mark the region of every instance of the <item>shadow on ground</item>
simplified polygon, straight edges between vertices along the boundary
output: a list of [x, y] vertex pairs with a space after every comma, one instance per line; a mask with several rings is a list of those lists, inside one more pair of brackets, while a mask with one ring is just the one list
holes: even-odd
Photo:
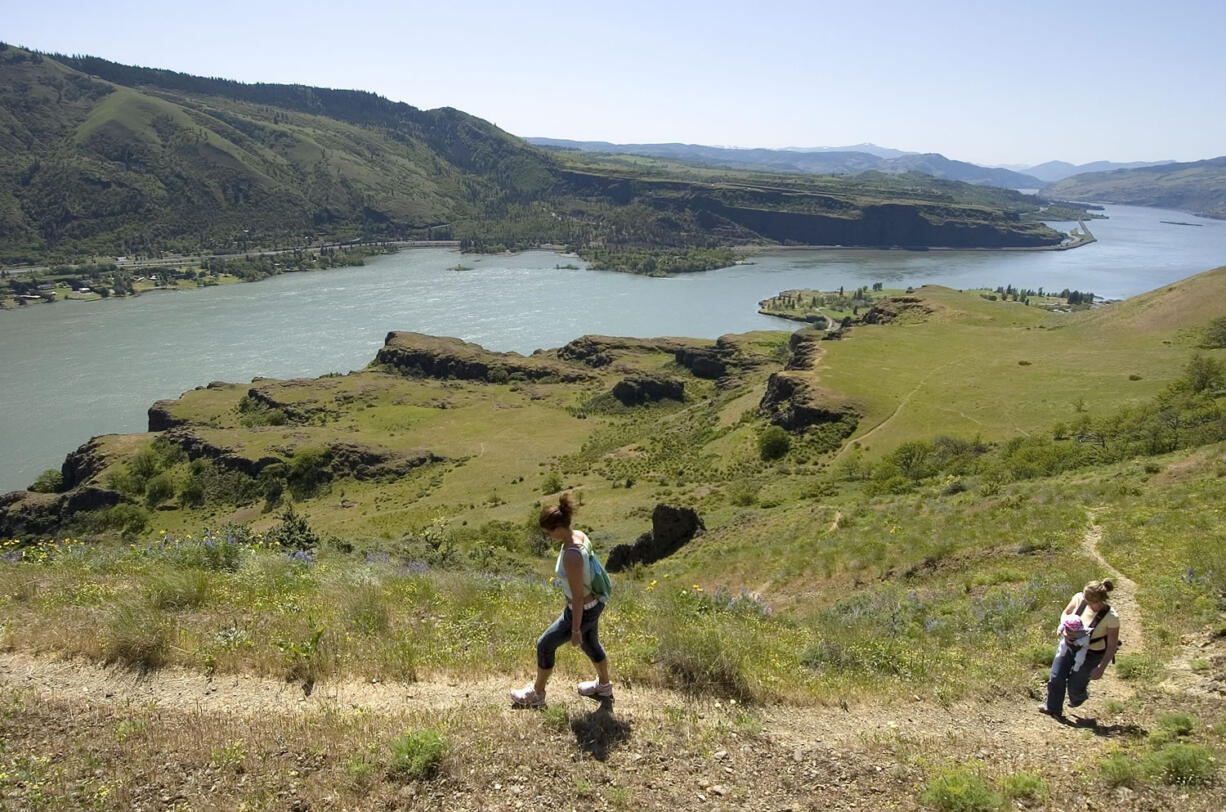
[[629, 739], [631, 732], [631, 724], [612, 716], [613, 701], [601, 701], [598, 709], [571, 720], [571, 728], [581, 749], [599, 761], [606, 761], [611, 750]]
[[1097, 736], [1108, 738], [1121, 737], [1145, 737], [1149, 732], [1139, 725], [1130, 723], [1126, 724], [1114, 724], [1108, 725], [1100, 724], [1096, 718], [1076, 716], [1064, 723], [1070, 726], [1088, 730]]

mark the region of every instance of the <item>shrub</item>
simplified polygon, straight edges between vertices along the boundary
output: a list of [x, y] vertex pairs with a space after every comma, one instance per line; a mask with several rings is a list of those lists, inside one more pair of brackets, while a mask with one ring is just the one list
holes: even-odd
[[189, 486], [196, 487], [203, 491], [203, 500], [212, 503], [219, 503], [233, 505], [244, 505], [255, 501], [262, 493], [255, 479], [239, 471], [227, 471], [211, 461], [202, 458], [193, 461], [189, 467]]
[[1001, 782], [1001, 789], [1006, 796], [1012, 799], [1039, 800], [1047, 796], [1048, 790], [1045, 783], [1038, 775], [1026, 772], [1006, 776]]
[[664, 673], [667, 684], [674, 688], [704, 695], [713, 695], [745, 701], [753, 698], [753, 693], [743, 665], [743, 653], [728, 645], [719, 635], [699, 633], [689, 628], [671, 628], [660, 635], [656, 656], [657, 665]]
[[56, 469], [47, 469], [38, 476], [34, 482], [29, 488], [30, 491], [44, 493], [57, 493], [63, 488], [63, 480], [62, 473]]
[[1099, 776], [1108, 786], [1115, 787], [1124, 786], [1135, 787], [1142, 781], [1144, 774], [1142, 767], [1137, 760], [1123, 753], [1113, 753], [1099, 762]]
[[132, 604], [120, 604], [113, 612], [103, 636], [102, 646], [105, 664], [118, 663], [143, 672], [154, 670], [165, 664], [168, 658], [173, 625], [158, 611]]
[[768, 427], [758, 436], [758, 448], [761, 460], [772, 461], [784, 457], [791, 448], [791, 437], [784, 429], [778, 426], [773, 425]]
[[296, 513], [291, 504], [280, 517], [281, 523], [268, 532], [267, 539], [288, 549], [295, 550], [312, 550], [320, 543], [320, 538], [310, 526], [305, 517]]
[[1004, 799], [1000, 794], [994, 791], [980, 778], [974, 774], [964, 770], [955, 770], [937, 775], [928, 781], [920, 797], [920, 802], [943, 812], [993, 812], [1003, 807]]
[[181, 503], [186, 507], [196, 508], [202, 506], [205, 500], [205, 490], [203, 485], [197, 478], [189, 478], [184, 484], [179, 495]]
[[1175, 737], [1184, 737], [1188, 736], [1193, 732], [1195, 725], [1194, 719], [1190, 715], [1180, 712], [1165, 714], [1159, 721], [1159, 725], [1162, 730]]
[[328, 468], [331, 461], [331, 451], [326, 448], [305, 448], [296, 452], [289, 464], [286, 479], [291, 493], [295, 499], [302, 500], [315, 495], [332, 478]]
[[345, 608], [349, 626], [359, 632], [366, 634], [372, 634], [384, 631], [388, 628], [389, 612], [382, 588], [371, 584], [365, 584], [349, 591]]
[[1173, 743], [1164, 746], [1146, 757], [1145, 764], [1148, 771], [1157, 779], [1168, 785], [1205, 785], [1212, 781], [1217, 769], [1216, 760], [1206, 748], [1195, 744]]
[[1157, 673], [1158, 668], [1154, 661], [1147, 656], [1142, 654], [1118, 655], [1115, 663], [1120, 678], [1127, 681], [1148, 679]]
[[281, 409], [273, 407], [248, 395], [241, 400], [238, 406], [241, 424], [248, 427], [269, 426], [278, 426], [285, 425], [288, 421], [286, 413]]
[[126, 503], [121, 503], [108, 508], [94, 512], [87, 517], [86, 523], [89, 528], [97, 532], [103, 532], [109, 530], [119, 531], [124, 537], [132, 537], [144, 531], [148, 522], [148, 514], [144, 509], [137, 505]]
[[176, 569], [153, 576], [148, 587], [148, 594], [151, 605], [158, 609], [171, 610], [191, 609], [200, 607], [206, 602], [211, 585], [210, 575], [205, 571], [194, 569]]
[[1226, 348], [1226, 316], [1220, 316], [1210, 321], [1209, 325], [1206, 331], [1204, 346], [1208, 348]]
[[427, 729], [404, 734], [391, 742], [391, 753], [388, 767], [390, 773], [396, 776], [417, 780], [429, 779], [437, 774], [442, 761], [448, 749], [448, 743], [442, 734], [434, 730]]
[[145, 502], [150, 507], [156, 507], [174, 496], [174, 485], [170, 477], [164, 473], [156, 475], [148, 480], [145, 490]]
[[559, 474], [552, 472], [544, 478], [541, 487], [542, 494], [553, 494], [563, 489], [563, 482]]

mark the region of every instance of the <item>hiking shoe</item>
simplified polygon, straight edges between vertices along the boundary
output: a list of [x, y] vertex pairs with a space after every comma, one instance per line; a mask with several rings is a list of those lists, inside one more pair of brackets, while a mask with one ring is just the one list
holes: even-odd
[[1038, 710], [1040, 713], [1058, 718], [1062, 718], [1064, 713], [1057, 713], [1050, 710], [1045, 704], [1038, 705]]
[[510, 691], [510, 695], [513, 705], [517, 707], [530, 708], [537, 708], [545, 706], [545, 692], [537, 692], [532, 684], [530, 684], [523, 688]]
[[613, 699], [613, 687], [612, 683], [600, 683], [595, 680], [579, 682], [577, 689], [579, 695], [592, 698], [601, 699]]

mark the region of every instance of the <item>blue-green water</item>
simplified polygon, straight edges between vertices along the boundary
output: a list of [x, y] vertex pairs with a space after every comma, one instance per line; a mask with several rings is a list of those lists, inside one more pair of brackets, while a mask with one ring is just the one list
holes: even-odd
[[[96, 434], [144, 431], [148, 406], [214, 380], [245, 381], [257, 376], [299, 377], [360, 368], [371, 361], [389, 330], [407, 330], [463, 338], [496, 350], [522, 352], [557, 347], [583, 334], [703, 337], [761, 329], [793, 329], [795, 324], [757, 314], [757, 302], [786, 289], [855, 287], [881, 281], [888, 287], [937, 283], [959, 288], [1004, 285], [1088, 290], [1111, 299], [1131, 296], [1226, 263], [1226, 223], [1163, 210], [1111, 206], [1108, 219], [1089, 223], [1100, 242], [1065, 252], [790, 250], [756, 256], [752, 265], [664, 279], [556, 267], [579, 261], [540, 251], [505, 257], [463, 257], [470, 271], [451, 270], [462, 258], [444, 249], [417, 249], [375, 259], [364, 267], [279, 276], [259, 283], [147, 294], [134, 298], [31, 306], [0, 314], [0, 492], [27, 486], [41, 470], [59, 466], [65, 454]], [[1201, 223], [1203, 228], [1163, 224], [1162, 219]]]

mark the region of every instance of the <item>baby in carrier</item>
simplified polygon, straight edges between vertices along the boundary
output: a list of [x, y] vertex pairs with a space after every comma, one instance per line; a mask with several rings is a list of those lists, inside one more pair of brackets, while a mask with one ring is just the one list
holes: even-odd
[[1076, 615], [1065, 615], [1062, 620], [1059, 631], [1061, 640], [1055, 656], [1061, 657], [1071, 651], [1076, 651], [1072, 671], [1078, 671], [1084, 663], [1092, 630], [1086, 627], [1080, 617]]

